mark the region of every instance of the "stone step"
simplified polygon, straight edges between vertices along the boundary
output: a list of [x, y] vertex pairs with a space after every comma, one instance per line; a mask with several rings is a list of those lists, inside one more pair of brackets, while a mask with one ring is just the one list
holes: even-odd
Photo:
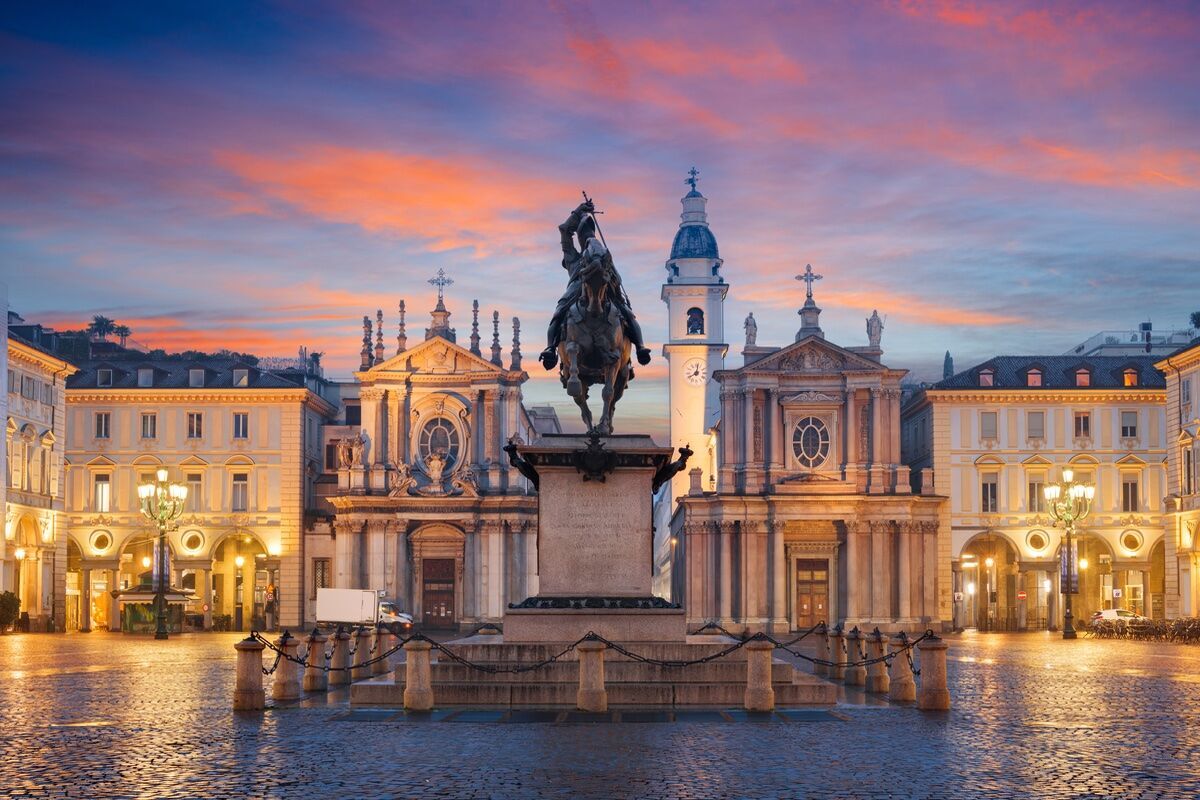
[[[544, 644], [506, 644], [499, 642], [492, 644], [459, 644], [451, 642], [446, 645], [459, 657], [477, 663], [531, 663], [544, 660], [562, 651], [568, 643], [548, 645]], [[634, 643], [625, 648], [636, 654], [661, 660], [693, 660], [721, 653], [735, 642], [725, 641], [720, 643], [707, 644], [673, 643]], [[745, 661], [745, 648], [740, 648], [720, 659], [724, 661]], [[605, 654], [606, 662], [631, 660], [614, 650], [608, 649]], [[577, 661], [577, 654], [573, 651], [563, 656], [563, 660]], [[435, 650], [431, 655], [442, 662], [448, 659]]]
[[[608, 661], [606, 652], [605, 673], [607, 682], [680, 683], [712, 683], [731, 682], [744, 684], [746, 677], [746, 665], [744, 661], [717, 660], [703, 664], [680, 668], [661, 667], [632, 661]], [[443, 661], [431, 665], [431, 677], [434, 684], [478, 681], [485, 683], [533, 683], [556, 682], [578, 683], [578, 661], [560, 661], [532, 671], [523, 673], [489, 673], [449, 661]], [[804, 675], [785, 662], [775, 661], [772, 666], [772, 679], [774, 683], [793, 683], [795, 675]]]
[[[578, 684], [557, 682], [539, 683], [504, 683], [454, 682], [434, 685], [434, 697], [436, 706], [501, 707], [529, 708], [554, 706], [576, 707]], [[692, 684], [686, 683], [606, 683], [609, 706], [682, 706], [737, 707], [743, 705], [745, 683]], [[814, 679], [806, 682], [774, 684], [775, 701], [778, 706], [833, 705], [837, 703], [837, 687], [830, 683]], [[351, 705], [356, 706], [402, 706], [404, 685], [387, 680], [372, 680], [354, 684], [351, 689]]]

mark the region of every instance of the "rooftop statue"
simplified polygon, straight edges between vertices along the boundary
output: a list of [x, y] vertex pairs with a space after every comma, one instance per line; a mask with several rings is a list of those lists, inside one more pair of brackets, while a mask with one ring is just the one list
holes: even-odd
[[[547, 371], [558, 365], [562, 384], [581, 409], [581, 416], [590, 433], [608, 435], [612, 433], [613, 408], [634, 376], [630, 356], [635, 348], [639, 364], [649, 364], [650, 354], [624, 291], [620, 276], [596, 222], [594, 204], [586, 198], [559, 227], [563, 255], [562, 264], [568, 275], [568, 288], [557, 305], [548, 329], [548, 347], [538, 356]], [[598, 424], [594, 422], [588, 403], [588, 386], [602, 385], [603, 408]]]

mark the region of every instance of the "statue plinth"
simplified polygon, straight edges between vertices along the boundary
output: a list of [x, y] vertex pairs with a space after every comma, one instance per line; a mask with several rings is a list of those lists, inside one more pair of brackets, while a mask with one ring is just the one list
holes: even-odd
[[520, 448], [520, 454], [538, 474], [539, 521], [537, 566], [539, 594], [511, 606], [505, 613], [504, 642], [571, 642], [590, 630], [617, 641], [684, 641], [685, 621], [683, 609], [652, 596], [653, 560], [652, 493], [656, 475], [671, 462], [672, 449], [656, 446], [648, 435], [599, 436], [551, 434]]

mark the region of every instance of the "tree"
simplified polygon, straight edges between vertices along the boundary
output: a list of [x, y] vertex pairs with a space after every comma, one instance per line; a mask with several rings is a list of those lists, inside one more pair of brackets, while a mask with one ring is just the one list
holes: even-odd
[[1190, 316], [1191, 327], [1195, 329], [1200, 329], [1200, 311], [1192, 312]]
[[101, 315], [95, 315], [88, 327], [89, 334], [102, 341], [106, 341], [108, 335], [113, 334], [116, 328], [116, 323], [111, 319]]
[[131, 329], [126, 325], [122, 324], [114, 325], [113, 334], [119, 337], [120, 341], [120, 345], [123, 349], [126, 346], [127, 340], [131, 335]]
[[17, 621], [19, 615], [20, 601], [16, 594], [10, 591], [6, 591], [0, 594], [0, 631], [5, 631]]

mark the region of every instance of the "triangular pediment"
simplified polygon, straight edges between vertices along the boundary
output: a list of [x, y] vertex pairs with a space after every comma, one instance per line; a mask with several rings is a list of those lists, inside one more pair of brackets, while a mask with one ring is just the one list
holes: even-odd
[[1185, 428], [1182, 428], [1179, 435], [1176, 440], [1177, 443], [1182, 444], [1188, 444], [1193, 441], [1193, 437], [1189, 431]]
[[194, 455], [191, 455], [179, 462], [181, 467], [186, 467], [190, 466], [197, 467], [204, 467], [210, 465], [207, 461]]
[[87, 462], [86, 465], [92, 467], [111, 467], [116, 466], [116, 462], [102, 455], [94, 458]]
[[492, 372], [498, 374], [508, 373], [506, 369], [472, 353], [468, 349], [440, 337], [432, 337], [372, 367], [368, 370], [355, 373], [359, 376], [375, 376], [383, 372], [421, 372], [447, 374], [469, 372]]
[[1144, 467], [1148, 463], [1139, 457], [1133, 454], [1129, 454], [1117, 460], [1115, 464], [1119, 466], [1136, 467]]
[[880, 372], [886, 370], [885, 366], [816, 336], [809, 336], [733, 372], [793, 372], [826, 373], [848, 371], [865, 371]]
[[1020, 463], [1025, 466], [1052, 466], [1053, 462], [1043, 456], [1035, 454], [1027, 458]]

